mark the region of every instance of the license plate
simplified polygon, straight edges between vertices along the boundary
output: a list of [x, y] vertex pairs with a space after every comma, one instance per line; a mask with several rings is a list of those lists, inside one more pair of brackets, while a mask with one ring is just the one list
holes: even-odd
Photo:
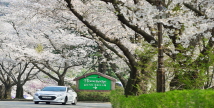
[[51, 97], [47, 97], [43, 96], [42, 98], [51, 99]]

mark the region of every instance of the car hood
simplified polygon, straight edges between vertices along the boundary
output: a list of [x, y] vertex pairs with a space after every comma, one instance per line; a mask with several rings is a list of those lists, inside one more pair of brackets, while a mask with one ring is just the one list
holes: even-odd
[[38, 91], [37, 93], [40, 95], [53, 95], [51, 96], [56, 95], [61, 94], [66, 92], [56, 91]]

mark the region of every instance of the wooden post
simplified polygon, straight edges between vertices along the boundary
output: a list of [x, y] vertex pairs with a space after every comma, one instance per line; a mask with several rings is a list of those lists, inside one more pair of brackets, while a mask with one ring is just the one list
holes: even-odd
[[[163, 62], [163, 56], [164, 58], [163, 53], [163, 45], [162, 47], [163, 43], [162, 30], [162, 23], [160, 22], [158, 22], [158, 62], [157, 77], [157, 88], [156, 88], [157, 90], [155, 91], [160, 92], [165, 92], [165, 74]], [[161, 11], [160, 8], [161, 10], [160, 6], [161, 8], [161, 2], [162, 1], [158, 0], [156, 1], [157, 9], [158, 7], [159, 11]], [[160, 18], [161, 20], [161, 15]]]

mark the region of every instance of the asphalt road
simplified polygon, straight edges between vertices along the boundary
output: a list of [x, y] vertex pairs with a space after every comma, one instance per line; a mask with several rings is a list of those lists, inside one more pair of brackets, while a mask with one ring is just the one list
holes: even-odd
[[55, 103], [48, 104], [44, 103], [34, 104], [34, 102], [32, 101], [0, 101], [0, 108], [111, 108], [111, 103], [107, 102], [78, 102], [77, 105], [65, 104], [67, 105], [57, 104], [53, 104]]

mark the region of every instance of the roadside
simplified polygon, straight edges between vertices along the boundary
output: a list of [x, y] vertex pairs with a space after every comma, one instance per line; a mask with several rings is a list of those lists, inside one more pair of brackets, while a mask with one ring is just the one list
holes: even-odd
[[69, 104], [63, 105], [60, 103], [53, 103], [47, 104], [44, 102], [42, 102], [38, 104], [33, 104], [35, 103], [31, 100], [17, 101], [13, 100], [11, 101], [7, 100], [3, 100], [5, 101], [0, 101], [0, 108], [112, 108], [112, 106], [110, 102], [102, 102], [88, 101], [86, 102], [82, 101], [77, 103], [77, 105], [73, 105]]
[[[0, 101], [34, 101], [31, 99], [0, 99]], [[85, 103], [110, 103], [110, 102], [96, 101], [78, 101], [79, 104], [79, 102], [82, 103], [80, 102]]]
[[31, 99], [0, 99], [0, 101], [34, 101]]

